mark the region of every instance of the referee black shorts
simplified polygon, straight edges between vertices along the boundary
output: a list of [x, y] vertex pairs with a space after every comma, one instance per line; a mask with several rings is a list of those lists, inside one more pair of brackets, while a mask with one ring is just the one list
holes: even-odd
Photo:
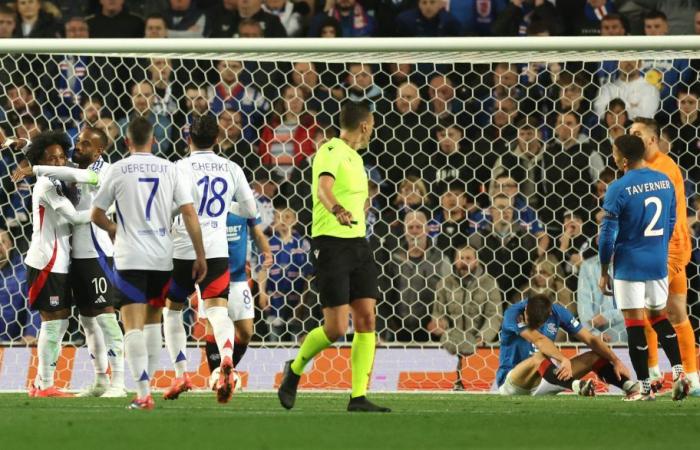
[[353, 301], [362, 298], [378, 299], [378, 270], [369, 243], [363, 238], [340, 238], [328, 236], [313, 237], [313, 249], [316, 278], [320, 300], [322, 307], [333, 307], [349, 304]]

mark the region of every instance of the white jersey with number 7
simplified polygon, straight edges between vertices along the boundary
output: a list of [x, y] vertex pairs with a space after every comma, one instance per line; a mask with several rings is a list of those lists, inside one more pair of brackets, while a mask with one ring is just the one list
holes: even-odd
[[[226, 221], [232, 200], [244, 204], [255, 204], [255, 198], [242, 170], [238, 165], [216, 154], [210, 150], [199, 150], [184, 158], [176, 163], [180, 173], [187, 177], [193, 189], [192, 193], [202, 232], [206, 258], [228, 258], [228, 250]], [[174, 259], [195, 260], [195, 254], [191, 241], [181, 217], [179, 215], [173, 226], [174, 250]]]
[[113, 203], [115, 204], [117, 229], [114, 250], [115, 269], [120, 270], [148, 270], [167, 271], [172, 270], [173, 247], [171, 233], [173, 207], [178, 207], [193, 203], [192, 190], [189, 179], [181, 174], [174, 163], [147, 153], [135, 153], [127, 158], [117, 162], [110, 167], [93, 202], [93, 206], [105, 210]]

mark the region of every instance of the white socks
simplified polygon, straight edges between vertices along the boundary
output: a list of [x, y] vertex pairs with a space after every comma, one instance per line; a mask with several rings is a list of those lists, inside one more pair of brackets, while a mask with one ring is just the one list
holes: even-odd
[[53, 386], [54, 382], [54, 374], [56, 366], [56, 362], [60, 354], [62, 338], [68, 326], [68, 319], [58, 319], [60, 320], [42, 321], [37, 345], [38, 363], [38, 374], [40, 382], [39, 388], [43, 390]]
[[161, 323], [156, 324], [148, 324], [144, 325], [143, 333], [145, 342], [145, 347], [148, 357], [148, 372], [150, 377], [154, 378], [156, 370], [160, 367], [160, 355], [162, 347]]
[[117, 387], [124, 387], [124, 337], [121, 329], [117, 321], [115, 313], [105, 313], [97, 316], [96, 319], [99, 324], [102, 331], [107, 349], [107, 356], [111, 370], [111, 385]]
[[228, 356], [232, 358], [234, 339], [234, 326], [228, 314], [228, 308], [220, 306], [206, 308], [206, 315], [212, 327], [213, 332], [222, 361]]
[[126, 360], [128, 361], [130, 370], [137, 387], [137, 394], [138, 398], [142, 398], [150, 394], [150, 381], [148, 371], [147, 373], [149, 358], [146, 348], [146, 343], [143, 330], [134, 329], [129, 331], [124, 335], [125, 353]]
[[90, 354], [98, 381], [102, 382], [106, 379], [106, 375], [108, 366], [107, 351], [102, 330], [96, 318], [79, 315], [79, 320], [85, 334], [87, 347]]
[[182, 317], [182, 311], [171, 310], [167, 308], [163, 308], [163, 324], [165, 344], [174, 367], [177, 378], [181, 378], [184, 374], [187, 368], [186, 349], [186, 334]]

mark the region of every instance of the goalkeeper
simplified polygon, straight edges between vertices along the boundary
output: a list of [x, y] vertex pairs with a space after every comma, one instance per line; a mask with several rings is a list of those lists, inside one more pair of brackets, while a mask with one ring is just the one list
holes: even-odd
[[341, 138], [333, 138], [322, 146], [315, 155], [312, 167], [312, 196], [313, 200], [312, 231], [316, 276], [324, 318], [324, 325], [314, 329], [306, 337], [295, 359], [286, 362], [278, 395], [282, 406], [290, 410], [294, 405], [299, 380], [306, 364], [321, 351], [346, 334], [351, 312], [354, 331], [351, 354], [352, 374], [352, 391], [347, 411], [390, 412], [389, 408], [381, 407], [367, 400], [366, 395], [375, 352], [375, 308], [378, 291], [377, 279], [378, 273], [371, 249], [365, 237], [365, 207], [368, 201], [368, 181], [362, 158], [357, 151], [367, 147], [374, 127], [374, 118], [366, 103], [347, 102], [343, 105], [340, 115]]

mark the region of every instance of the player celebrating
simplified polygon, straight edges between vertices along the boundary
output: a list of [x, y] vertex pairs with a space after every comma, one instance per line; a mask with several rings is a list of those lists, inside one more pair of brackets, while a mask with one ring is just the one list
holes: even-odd
[[[566, 308], [558, 304], [552, 304], [550, 297], [544, 294], [537, 294], [508, 308], [505, 313], [500, 336], [501, 345], [497, 375], [497, 383], [500, 395], [539, 395], [554, 394], [569, 389], [582, 396], [595, 396], [595, 383], [591, 380], [580, 380], [582, 376], [593, 370], [604, 381], [618, 387], [631, 396], [637, 389], [637, 383], [630, 380], [628, 370], [611, 349], [597, 336], [592, 335]], [[560, 328], [589, 346], [592, 350], [570, 359], [564, 356], [553, 343]]]
[[[235, 339], [232, 359], [235, 368], [240, 363], [246, 351], [253, 334], [254, 305], [247, 275], [248, 233], [250, 232], [259, 252], [264, 257], [259, 271], [263, 275], [272, 265], [273, 259], [268, 240], [262, 229], [261, 220], [259, 212], [255, 219], [246, 219], [230, 212], [227, 217], [227, 235], [229, 255], [229, 268], [231, 281], [229, 293], [228, 306], [229, 316], [234, 323], [235, 331]], [[208, 365], [211, 373], [215, 373], [221, 360], [211, 326], [207, 320], [206, 326], [205, 345]], [[264, 287], [266, 282], [264, 276], [259, 281], [259, 285]], [[261, 300], [261, 309], [265, 307], [265, 303]], [[205, 318], [205, 314], [201, 314], [200, 318]]]
[[[625, 171], [625, 175], [610, 185], [605, 195], [603, 208], [605, 213], [601, 227], [599, 242], [601, 269], [600, 287], [605, 295], [613, 295], [609, 288], [613, 287], [615, 300], [623, 315], [628, 335], [628, 344], [631, 361], [641, 385], [640, 393], [631, 400], [655, 400], [648, 369], [648, 346], [644, 332], [645, 311], [672, 366], [674, 382], [673, 389], [673, 400], [681, 400], [688, 394], [689, 384], [684, 374], [676, 335], [665, 313], [668, 291], [668, 270], [667, 263], [671, 234], [675, 223], [676, 205], [674, 188], [668, 177], [662, 173], [647, 168], [643, 160], [645, 151], [643, 141], [635, 135], [623, 135], [614, 140], [613, 157], [618, 168]], [[611, 286], [608, 270], [614, 254], [614, 284]]]
[[[74, 226], [73, 230], [70, 269], [68, 279], [72, 294], [79, 311], [79, 319], [85, 333], [87, 345], [92, 359], [95, 372], [95, 382], [79, 396], [125, 397], [126, 393], [124, 385], [123, 335], [113, 308], [113, 283], [112, 262], [113, 248], [111, 240], [106, 232], [87, 223]], [[19, 169], [13, 174], [13, 180], [18, 181], [28, 175], [46, 176], [66, 182], [78, 183], [79, 201], [75, 209], [89, 213], [101, 178], [110, 165], [102, 159], [102, 152], [109, 142], [103, 130], [87, 126], [79, 134], [72, 160], [78, 164], [78, 168], [58, 166], [30, 166]], [[110, 363], [112, 376], [111, 387], [107, 373], [108, 358]]]
[[[28, 267], [27, 278], [29, 303], [31, 308], [39, 311], [42, 321], [37, 345], [38, 361], [38, 386], [30, 391], [30, 395], [38, 397], [64, 397], [73, 395], [62, 392], [54, 387], [54, 374], [56, 361], [60, 353], [61, 340], [67, 329], [71, 305], [71, 294], [68, 283], [68, 275], [70, 260], [71, 225], [85, 224], [89, 222], [89, 211], [77, 212], [74, 206], [77, 202], [76, 193], [61, 182], [44, 176], [38, 176], [32, 196], [33, 230], [31, 242], [25, 261]], [[59, 131], [48, 131], [40, 134], [34, 139], [26, 153], [26, 157], [31, 165], [65, 166], [71, 142], [67, 134]]]
[[[125, 356], [137, 386], [137, 396], [129, 407], [133, 409], [151, 409], [155, 406], [150, 393], [148, 366], [148, 356], [143, 331], [147, 310], [147, 304], [162, 308], [172, 266], [172, 240], [170, 232], [173, 205], [179, 209], [182, 220], [192, 241], [196, 257], [191, 270], [191, 276], [198, 282], [203, 280], [207, 271], [200, 226], [194, 209], [189, 179], [181, 174], [173, 163], [150, 154], [154, 142], [152, 125], [146, 118], [138, 116], [130, 122], [127, 129], [127, 140], [130, 156], [114, 164], [106, 175], [93, 202], [92, 221], [114, 238], [115, 286], [115, 296], [120, 306], [124, 330]], [[117, 223], [112, 222], [105, 213], [107, 207], [114, 203], [116, 208]]]
[[355, 331], [351, 349], [352, 372], [352, 392], [347, 411], [390, 412], [389, 408], [378, 406], [367, 400], [366, 393], [375, 353], [375, 308], [378, 295], [377, 270], [370, 247], [365, 238], [365, 205], [368, 200], [368, 181], [362, 159], [357, 150], [367, 148], [374, 126], [374, 118], [367, 104], [348, 101], [343, 105], [340, 115], [341, 134], [321, 146], [314, 158], [312, 168], [312, 194], [313, 202], [312, 233], [316, 265], [316, 274], [320, 299], [323, 308], [324, 324], [311, 331], [306, 337], [295, 359], [286, 363], [278, 392], [278, 396], [283, 407], [290, 409], [294, 406], [298, 383], [305, 366], [314, 356], [346, 334], [351, 311]]
[[[203, 232], [205, 253], [207, 258], [208, 275], [199, 282], [200, 300], [204, 302], [206, 315], [211, 326], [221, 358], [220, 375], [217, 391], [218, 402], [223, 403], [230, 401], [234, 386], [233, 346], [235, 338], [234, 328], [227, 305], [230, 277], [229, 271], [226, 220], [232, 201], [235, 200], [241, 216], [253, 218], [258, 214], [254, 196], [242, 170], [237, 164], [215, 154], [211, 149], [216, 143], [219, 133], [218, 121], [211, 115], [204, 115], [194, 119], [190, 129], [190, 142], [191, 154], [177, 163], [178, 171], [199, 189], [193, 192], [193, 198], [198, 206], [197, 211]], [[186, 363], [186, 338], [182, 320], [182, 310], [187, 297], [196, 290], [191, 275], [195, 259], [195, 251], [183, 221], [178, 218], [173, 228], [174, 246], [173, 276], [164, 313], [164, 325], [166, 345], [176, 370], [176, 377], [171, 388], [164, 395], [164, 399], [173, 399], [192, 387], [185, 373]]]
[[[631, 127], [629, 133], [641, 138], [645, 147], [644, 161], [649, 168], [665, 174], [671, 181], [675, 189], [676, 212], [676, 221], [669, 244], [668, 271], [669, 271], [667, 308], [669, 321], [673, 324], [677, 338], [684, 370], [691, 385], [691, 395], [700, 397], [700, 380], [698, 376], [694, 330], [688, 318], [687, 303], [688, 282], [685, 269], [691, 258], [691, 247], [686, 206], [685, 187], [681, 171], [672, 158], [659, 150], [659, 127], [655, 120], [637, 117]], [[658, 364], [657, 335], [648, 320], [644, 327], [649, 347], [649, 366], [652, 379], [663, 379]], [[662, 384], [657, 381], [657, 388]]]

